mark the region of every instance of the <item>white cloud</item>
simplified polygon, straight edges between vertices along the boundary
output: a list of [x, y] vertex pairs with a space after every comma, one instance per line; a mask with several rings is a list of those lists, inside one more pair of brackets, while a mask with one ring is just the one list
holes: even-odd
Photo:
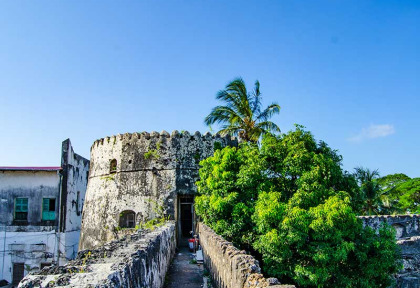
[[368, 127], [362, 129], [360, 133], [355, 136], [348, 139], [349, 141], [356, 142], [360, 142], [367, 139], [371, 139], [389, 136], [395, 133], [395, 130], [393, 125], [388, 124], [376, 125], [372, 124]]

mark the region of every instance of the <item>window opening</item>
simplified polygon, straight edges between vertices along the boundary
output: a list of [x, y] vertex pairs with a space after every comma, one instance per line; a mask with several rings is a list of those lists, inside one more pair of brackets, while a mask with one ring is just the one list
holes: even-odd
[[43, 198], [42, 215], [42, 220], [47, 221], [55, 220], [55, 198]]
[[135, 228], [135, 212], [130, 210], [126, 210], [120, 213], [119, 226], [122, 228]]
[[15, 201], [15, 220], [20, 220], [27, 221], [28, 213], [28, 198], [16, 198]]
[[77, 216], [80, 216], [81, 212], [80, 207], [80, 191], [77, 191], [76, 206], [76, 212]]
[[110, 165], [110, 173], [116, 173], [117, 169], [117, 161], [118, 160], [115, 159], [111, 160]]

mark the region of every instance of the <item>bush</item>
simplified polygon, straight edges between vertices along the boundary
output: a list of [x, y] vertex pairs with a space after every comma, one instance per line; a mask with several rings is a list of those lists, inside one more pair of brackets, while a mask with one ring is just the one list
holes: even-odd
[[383, 226], [377, 236], [371, 228], [363, 228], [356, 215], [362, 205], [360, 191], [353, 176], [341, 169], [341, 157], [323, 142], [316, 143], [312, 135], [299, 125], [295, 130], [281, 136], [266, 136], [260, 146], [246, 143], [239, 148], [229, 147], [216, 151], [213, 156], [200, 162], [200, 179], [197, 183], [199, 196], [195, 198], [197, 214], [217, 233], [232, 241], [240, 248], [257, 251], [262, 259], [263, 270], [268, 276], [277, 277], [282, 282], [297, 284], [300, 287], [388, 287], [391, 283], [391, 275], [399, 270], [399, 257], [392, 227]]

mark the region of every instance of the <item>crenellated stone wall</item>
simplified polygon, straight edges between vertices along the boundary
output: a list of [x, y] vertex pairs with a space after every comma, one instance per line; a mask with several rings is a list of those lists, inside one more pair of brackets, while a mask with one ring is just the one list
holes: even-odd
[[[83, 213], [81, 241], [79, 245], [80, 249], [90, 249], [101, 245], [116, 238], [119, 228], [119, 220], [121, 212], [129, 210], [134, 212], [136, 224], [146, 221], [156, 216], [155, 209], [156, 203], [163, 206], [165, 215], [178, 221], [178, 195], [194, 195], [196, 191], [195, 183], [198, 178], [199, 161], [213, 155], [215, 149], [227, 146], [238, 146], [238, 140], [229, 136], [223, 137], [217, 135], [183, 132], [174, 131], [171, 135], [167, 132], [163, 132], [141, 133], [126, 134], [108, 137], [95, 141], [91, 148], [91, 157], [89, 179]], [[111, 164], [112, 160], [116, 161], [116, 169], [111, 172]]]
[[382, 223], [386, 223], [392, 226], [396, 229], [396, 239], [401, 251], [403, 268], [396, 276], [397, 284], [397, 288], [416, 288], [420, 287], [420, 215], [381, 215], [377, 216], [362, 216], [358, 217], [364, 222], [362, 223], [376, 230], [378, 230]]
[[27, 288], [74, 287], [99, 287], [103, 288], [120, 287], [140, 288], [148, 287], [159, 288], [163, 287], [165, 276], [176, 248], [175, 233], [175, 225], [172, 221], [153, 231], [138, 231], [119, 240], [110, 242], [95, 250], [86, 250], [79, 252], [77, 259], [69, 262], [64, 266], [49, 267], [45, 268], [40, 272], [26, 276], [19, 284], [18, 288]]
[[386, 223], [392, 226], [396, 229], [396, 238], [401, 239], [408, 238], [414, 236], [420, 236], [420, 215], [416, 215], [410, 214], [412, 215], [389, 215], [367, 216], [359, 216], [358, 218], [362, 219], [364, 225], [366, 225], [376, 230], [378, 230], [382, 223]]
[[227, 241], [222, 237], [218, 235], [211, 229], [203, 223], [199, 223], [199, 230], [200, 244], [203, 250], [204, 262], [210, 272], [212, 279], [217, 286], [221, 288], [256, 288], [269, 286], [275, 288], [292, 288], [296, 286], [292, 285], [281, 285], [277, 278], [264, 278], [262, 274], [258, 261], [253, 257], [238, 249], [232, 245], [232, 243]]

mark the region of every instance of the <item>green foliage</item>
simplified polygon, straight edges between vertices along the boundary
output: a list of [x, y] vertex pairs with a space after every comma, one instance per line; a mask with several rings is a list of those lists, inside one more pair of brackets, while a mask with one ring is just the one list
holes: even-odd
[[416, 213], [420, 213], [420, 178], [410, 178], [406, 175], [401, 173], [397, 174], [392, 174], [379, 178], [378, 170], [371, 171], [365, 168], [356, 168], [356, 172], [355, 174], [359, 181], [360, 189], [364, 199], [364, 204], [361, 212], [368, 215], [377, 214], [395, 214]]
[[244, 82], [240, 77], [226, 85], [225, 89], [218, 92], [216, 99], [221, 100], [225, 104], [222, 106], [216, 106], [205, 119], [204, 123], [210, 127], [212, 124], [217, 123], [222, 124], [222, 129], [218, 132], [223, 135], [228, 134], [238, 136], [245, 141], [257, 142], [260, 136], [269, 133], [276, 133], [281, 131], [275, 123], [267, 120], [280, 112], [280, 105], [273, 103], [261, 111], [261, 103], [262, 97], [260, 91], [260, 83], [256, 80], [253, 92], [248, 92]]
[[[417, 206], [418, 201], [415, 201], [415, 197], [416, 191], [420, 194], [420, 184], [416, 190], [415, 185], [416, 179], [411, 179], [405, 174], [400, 173], [398, 174], [390, 174], [378, 179], [378, 182], [381, 187], [382, 193], [388, 201], [389, 205], [383, 209], [385, 214], [398, 214], [396, 213], [404, 214], [408, 212], [413, 213], [419, 213]], [[407, 182], [412, 182], [408, 184]]]
[[150, 158], [152, 158], [159, 159], [160, 157], [157, 150], [155, 149], [150, 149], [150, 150], [145, 153], [144, 152], [144, 157], [146, 160]]
[[145, 222], [140, 222], [139, 225], [136, 225], [136, 229], [148, 229], [153, 231], [155, 228], [163, 226], [169, 219], [169, 215], [165, 216], [163, 203], [158, 203], [158, 201], [151, 199], [146, 200], [151, 204], [151, 208], [155, 216], [151, 219]]
[[420, 213], [420, 178], [414, 178], [398, 184], [392, 189], [391, 196], [393, 199], [397, 199], [395, 206], [396, 206], [398, 210], [404, 213]]
[[194, 157], [194, 158], [197, 164], [199, 162], [200, 158], [201, 157], [199, 152], [196, 152], [193, 157]]
[[391, 283], [390, 275], [398, 271], [398, 252], [393, 229], [387, 226], [382, 227], [378, 236], [371, 228], [363, 228], [360, 220], [356, 219], [356, 213], [362, 206], [363, 197], [354, 177], [341, 169], [341, 157], [324, 142], [317, 143], [311, 134], [298, 125], [295, 130], [280, 136], [264, 136], [261, 147], [248, 143], [242, 144], [241, 148], [228, 147], [216, 151], [214, 156], [201, 161], [200, 178], [197, 184], [199, 194], [195, 205], [197, 213], [216, 232], [243, 248], [254, 251], [261, 256], [263, 271], [270, 276], [277, 277], [284, 283], [293, 283], [301, 287], [388, 287]]
[[394, 188], [398, 185], [407, 181], [411, 179], [407, 175], [400, 173], [396, 173], [398, 174], [393, 174], [387, 175], [378, 179], [378, 182], [382, 189], [388, 191]]
[[221, 143], [219, 142], [214, 142], [214, 151], [219, 150], [223, 148]]
[[114, 181], [115, 179], [115, 175], [117, 174], [109, 174], [111, 175], [103, 176], [99, 179], [101, 179], [107, 181]]
[[383, 210], [390, 207], [389, 200], [386, 196], [380, 185], [378, 180], [379, 176], [378, 170], [371, 171], [370, 169], [361, 167], [357, 167], [355, 170], [355, 177], [358, 181], [363, 198], [363, 204], [361, 210], [362, 214], [369, 215], [380, 214]]

